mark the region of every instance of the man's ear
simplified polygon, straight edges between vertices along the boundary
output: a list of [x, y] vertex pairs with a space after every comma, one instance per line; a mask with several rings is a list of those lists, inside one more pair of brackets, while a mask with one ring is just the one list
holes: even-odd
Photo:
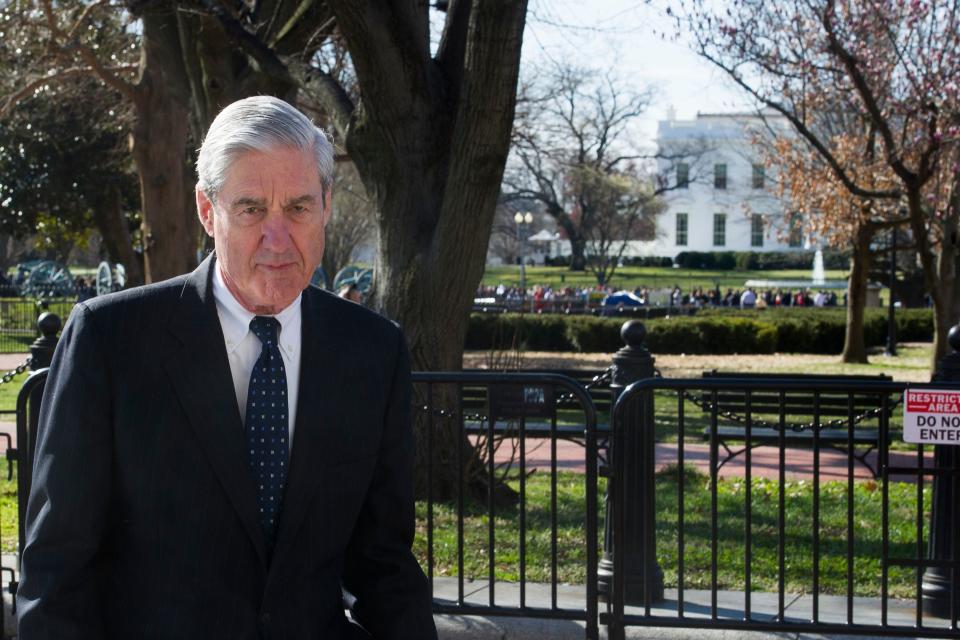
[[330, 220], [332, 208], [332, 186], [327, 189], [324, 195], [323, 209], [323, 226], [325, 227]]
[[198, 216], [202, 225], [206, 232], [210, 237], [214, 237], [214, 222], [213, 218], [214, 212], [214, 204], [200, 188], [196, 188], [195, 194]]

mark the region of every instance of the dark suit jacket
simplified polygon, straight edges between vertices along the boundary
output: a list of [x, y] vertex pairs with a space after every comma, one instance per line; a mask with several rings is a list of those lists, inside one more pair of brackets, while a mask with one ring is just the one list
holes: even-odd
[[303, 293], [301, 375], [291, 461], [275, 549], [269, 558], [257, 516], [254, 486], [246, 462], [243, 429], [211, 286], [213, 256], [190, 275], [88, 301], [75, 307], [58, 346], [43, 399], [18, 601], [20, 640], [83, 638], [239, 640], [257, 638], [332, 640], [368, 636], [343, 616], [341, 583], [357, 598], [352, 614], [374, 638], [435, 638], [428, 585], [410, 550], [414, 529], [409, 359], [403, 337], [395, 325], [361, 307], [310, 287]]

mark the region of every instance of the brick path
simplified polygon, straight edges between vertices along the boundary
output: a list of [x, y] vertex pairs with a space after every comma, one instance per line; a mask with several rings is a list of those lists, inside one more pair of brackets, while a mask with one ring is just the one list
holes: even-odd
[[[811, 449], [788, 447], [786, 451], [786, 478], [812, 480], [813, 476], [814, 457]], [[752, 472], [754, 477], [779, 478], [779, 447], [761, 446], [752, 451]], [[820, 477], [822, 481], [847, 479], [848, 475], [848, 457], [844, 453], [830, 449], [822, 449], [820, 456]], [[584, 448], [577, 444], [565, 441], [557, 441], [557, 469], [563, 471], [583, 472], [585, 468]], [[528, 440], [526, 455], [527, 468], [549, 471], [551, 455], [549, 440]], [[709, 475], [709, 446], [705, 444], [689, 444], [685, 445], [685, 462], [694, 465], [704, 473]], [[677, 462], [678, 447], [676, 443], [656, 444], [656, 463], [658, 469]], [[724, 465], [719, 472], [720, 477], [743, 477], [745, 473], [745, 456], [741, 454]], [[892, 451], [890, 463], [895, 466], [917, 466], [917, 455], [910, 452]], [[869, 470], [859, 462], [854, 463], [854, 478], [860, 480], [872, 479]], [[494, 459], [501, 462], [508, 460], [512, 452], [509, 444], [504, 442]], [[925, 466], [932, 467], [933, 462], [932, 452], [925, 455]], [[867, 459], [876, 467], [876, 456], [873, 452]], [[891, 477], [895, 480], [906, 480], [906, 477]]]

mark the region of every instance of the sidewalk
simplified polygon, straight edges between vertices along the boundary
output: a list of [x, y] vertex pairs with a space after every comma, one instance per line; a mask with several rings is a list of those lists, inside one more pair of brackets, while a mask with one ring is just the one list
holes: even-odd
[[[786, 449], [786, 461], [785, 476], [787, 480], [813, 480], [814, 458], [812, 449], [792, 446]], [[779, 478], [779, 448], [775, 446], [758, 446], [751, 451], [751, 470], [754, 477], [774, 479]], [[834, 449], [824, 447], [820, 453], [820, 481], [846, 480], [848, 476], [848, 456], [844, 453]], [[558, 439], [557, 446], [557, 471], [585, 472], [585, 449], [580, 444]], [[549, 439], [530, 439], [526, 443], [526, 468], [550, 471], [551, 448]], [[685, 461], [705, 474], [710, 473], [710, 448], [708, 444], [692, 443], [687, 442], [684, 447]], [[678, 461], [678, 443], [657, 443], [655, 447], [656, 465], [659, 470]], [[729, 460], [719, 471], [719, 477], [744, 477], [746, 469], [746, 456], [742, 454]], [[917, 458], [916, 453], [905, 451], [890, 451], [890, 465], [908, 467], [916, 466]], [[855, 478], [859, 480], [873, 479], [869, 469], [856, 460], [853, 469]], [[506, 441], [495, 454], [496, 462], [508, 462], [513, 449]], [[925, 466], [933, 467], [933, 454], [929, 451], [925, 456]], [[871, 453], [867, 458], [874, 467], [878, 466], [876, 451]], [[910, 481], [910, 477], [891, 476], [891, 480]], [[726, 456], [726, 452], [720, 447], [720, 461]]]
[[[580, 621], [519, 617], [434, 614], [440, 640], [585, 640], [585, 623]], [[822, 638], [835, 640], [862, 639], [870, 636], [826, 635], [789, 632], [751, 632], [710, 628], [710, 591], [688, 589], [684, 594], [685, 616], [705, 620], [700, 628], [627, 627], [625, 637], [631, 640], [814, 640]], [[785, 616], [791, 621], [810, 621], [812, 609], [812, 595], [785, 594]], [[846, 623], [847, 599], [840, 596], [820, 596], [820, 619], [825, 622]], [[854, 598], [854, 623], [859, 624], [880, 624], [880, 598]], [[722, 619], [743, 619], [743, 594], [739, 592], [718, 592], [718, 616]], [[752, 593], [752, 618], [771, 621], [778, 611], [778, 595], [773, 593]], [[574, 610], [584, 610], [585, 590], [583, 586], [557, 585], [557, 607]], [[892, 625], [911, 626], [915, 621], [914, 602], [890, 599], [887, 622]], [[508, 607], [519, 606], [519, 586], [515, 583], [494, 583], [496, 605]], [[545, 608], [550, 606], [550, 588], [548, 584], [527, 583], [526, 605]], [[481, 605], [490, 604], [486, 581], [464, 581], [465, 602]], [[456, 578], [435, 578], [434, 583], [435, 598], [455, 603], [458, 589]], [[676, 590], [666, 590], [666, 599], [651, 610], [651, 615], [676, 617]], [[5, 631], [9, 638], [15, 633], [15, 623], [10, 609], [11, 599], [4, 577], [3, 594]], [[925, 618], [924, 625], [947, 629], [949, 621]], [[14, 556], [4, 554], [4, 566], [13, 566]], [[642, 608], [627, 606], [627, 613], [642, 614]], [[600, 626], [600, 638], [607, 638], [606, 627]]]
[[[526, 640], [539, 639], [562, 640], [584, 640], [585, 624], [579, 621], [505, 617], [476, 617], [452, 615], [435, 615], [440, 640]], [[869, 636], [802, 634], [794, 632], [750, 632], [710, 628], [710, 592], [705, 590], [685, 590], [684, 595], [685, 616], [692, 619], [702, 619], [704, 626], [700, 628], [629, 627], [626, 631], [626, 639], [702, 640], [767, 639], [864, 638]], [[819, 617], [822, 622], [847, 624], [847, 599], [842, 596], [821, 596], [819, 600]], [[859, 598], [853, 598], [853, 620], [855, 624], [879, 625], [881, 618], [881, 602], [879, 598]], [[813, 596], [785, 593], [785, 616], [791, 622], [808, 622], [812, 616]], [[719, 592], [717, 610], [719, 619], [739, 620], [743, 618], [744, 594], [739, 592]], [[773, 620], [778, 612], [778, 593], [752, 593], [752, 620]], [[888, 624], [909, 627], [915, 624], [914, 601], [888, 599]], [[557, 607], [580, 610], [584, 608], [585, 590], [582, 586], [559, 585], [557, 596]], [[494, 583], [496, 604], [502, 606], [519, 606], [519, 586], [514, 583]], [[489, 605], [488, 583], [484, 581], [465, 581], [465, 601], [481, 605]], [[527, 584], [526, 597], [528, 606], [550, 607], [550, 587], [545, 584]], [[667, 590], [664, 601], [651, 609], [651, 615], [675, 618], [677, 609], [676, 590]], [[456, 578], [441, 578], [434, 581], [435, 598], [455, 601], [457, 592]], [[924, 618], [924, 625], [945, 629], [949, 627], [949, 620]], [[642, 614], [640, 607], [627, 607], [627, 613]], [[601, 637], [606, 637], [606, 628], [601, 626]]]

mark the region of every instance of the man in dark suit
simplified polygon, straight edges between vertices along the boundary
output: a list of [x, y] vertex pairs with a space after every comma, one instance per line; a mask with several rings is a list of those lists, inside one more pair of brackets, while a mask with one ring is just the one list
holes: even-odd
[[[435, 638], [428, 585], [410, 550], [414, 528], [409, 357], [399, 328], [360, 306], [307, 286], [321, 257], [330, 205], [332, 146], [305, 116], [280, 100], [258, 96], [229, 105], [212, 124], [199, 154], [197, 200], [200, 219], [217, 249], [193, 274], [88, 301], [75, 307], [54, 357], [43, 400], [18, 599], [20, 639], [248, 639]], [[349, 622], [343, 612], [342, 586], [355, 597]]]

